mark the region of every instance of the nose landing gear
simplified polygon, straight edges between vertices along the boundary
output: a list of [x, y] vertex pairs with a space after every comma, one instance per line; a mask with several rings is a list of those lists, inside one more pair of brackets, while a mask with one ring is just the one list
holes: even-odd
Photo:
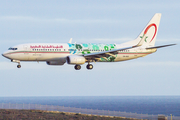
[[11, 60], [11, 62], [13, 62], [18, 63], [17, 68], [21, 68], [20, 61], [18, 60]]
[[21, 68], [21, 67], [20, 63], [18, 66], [17, 64], [17, 68]]

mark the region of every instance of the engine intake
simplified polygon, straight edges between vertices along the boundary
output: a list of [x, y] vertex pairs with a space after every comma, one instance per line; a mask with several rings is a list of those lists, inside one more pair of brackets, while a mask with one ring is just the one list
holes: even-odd
[[67, 57], [67, 63], [70, 64], [75, 64], [73, 65], [80, 64], [84, 64], [86, 61], [86, 59], [82, 56], [75, 55], [71, 55]]

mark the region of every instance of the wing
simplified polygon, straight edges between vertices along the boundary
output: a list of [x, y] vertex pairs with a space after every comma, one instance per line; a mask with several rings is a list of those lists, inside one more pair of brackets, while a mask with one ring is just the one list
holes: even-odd
[[106, 51], [93, 53], [83, 55], [86, 59], [86, 60], [90, 61], [91, 60], [95, 60], [96, 61], [98, 59], [103, 58], [108, 61], [107, 58], [108, 57], [110, 56], [115, 57], [116, 54], [118, 54], [118, 51], [126, 50], [129, 49], [141, 46], [143, 44], [144, 38], [143, 38], [138, 42], [139, 43], [134, 46], [127, 47], [113, 50]]
[[130, 47], [123, 48], [112, 50], [100, 52], [93, 53], [82, 55], [88, 60], [95, 60], [95, 61], [100, 58], [105, 58], [103, 59], [107, 60], [107, 57], [111, 56], [115, 57], [116, 54], [118, 54], [118, 51], [125, 50], [132, 48], [139, 47], [137, 46], [134, 46]]

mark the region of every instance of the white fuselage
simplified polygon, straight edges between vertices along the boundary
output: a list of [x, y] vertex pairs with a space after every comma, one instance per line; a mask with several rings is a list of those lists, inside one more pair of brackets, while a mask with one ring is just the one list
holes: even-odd
[[[59, 43], [55, 44], [45, 43], [35, 43], [37, 44], [31, 43], [33, 44], [24, 44], [15, 46], [12, 48], [16, 48], [18, 49], [14, 50], [11, 49], [2, 54], [4, 56], [12, 60], [27, 61], [47, 61], [52, 59], [61, 58], [65, 58], [70, 55], [79, 55], [88, 54], [87, 51], [88, 51], [91, 53], [106, 51], [104, 48], [105, 45], [101, 44], [94, 44], [97, 46], [101, 46], [103, 47], [98, 47], [98, 49], [90, 47], [89, 46], [93, 44], [87, 44], [88, 46], [80, 48], [80, 50], [77, 45], [75, 49], [73, 48], [71, 49], [70, 45], [66, 43]], [[112, 61], [107, 58], [105, 59], [101, 58], [97, 59], [97, 62], [114, 62], [127, 60], [134, 59], [136, 58], [145, 56], [154, 52], [156, 52], [157, 49], [146, 49], [142, 46], [138, 47], [125, 50], [119, 51], [114, 60]], [[122, 48], [125, 47], [120, 44], [116, 44], [116, 49]], [[110, 50], [110, 48], [107, 49]], [[72, 44], [75, 45], [77, 44]]]

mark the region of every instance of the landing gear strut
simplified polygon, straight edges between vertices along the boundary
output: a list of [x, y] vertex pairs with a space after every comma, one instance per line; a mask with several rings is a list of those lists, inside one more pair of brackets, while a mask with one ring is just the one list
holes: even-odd
[[89, 70], [93, 69], [93, 65], [88, 63], [89, 64], [85, 67]]
[[11, 62], [13, 62], [18, 63], [17, 68], [21, 68], [20, 61], [18, 60], [11, 60]]
[[81, 66], [80, 65], [76, 65], [73, 67], [77, 70], [80, 70], [81, 68]]

